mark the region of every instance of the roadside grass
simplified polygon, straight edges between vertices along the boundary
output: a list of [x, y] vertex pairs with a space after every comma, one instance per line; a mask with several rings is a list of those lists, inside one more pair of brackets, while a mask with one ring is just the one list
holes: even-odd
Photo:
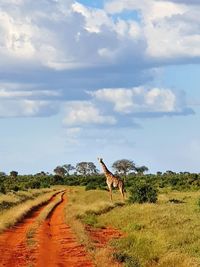
[[6, 194], [1, 194], [0, 192], [0, 213], [5, 210], [10, 208], [23, 202], [29, 200], [33, 199], [45, 193], [51, 192], [53, 190], [49, 188], [48, 188], [46, 189], [30, 189], [26, 191], [16, 191], [18, 192], [13, 191]]
[[[158, 202], [155, 204], [129, 204], [117, 206], [116, 204], [120, 199], [119, 193], [114, 193], [114, 203], [109, 202], [108, 192], [96, 190], [86, 191], [82, 188], [71, 188], [69, 196], [69, 202], [66, 208], [66, 215], [67, 221], [73, 229], [79, 239], [90, 251], [94, 250], [93, 257], [97, 257], [93, 246], [85, 231], [84, 224], [88, 224], [97, 227], [111, 227], [116, 228], [124, 232], [125, 236], [111, 242], [115, 252], [114, 258], [122, 262], [129, 267], [133, 266], [138, 267], [142, 266], [149, 267], [195, 267], [200, 266], [200, 213], [199, 202], [200, 192], [177, 192], [168, 190], [159, 194]], [[102, 252], [101, 258], [105, 258], [108, 251]], [[98, 263], [97, 266], [103, 266]]]
[[120, 197], [118, 194], [114, 193], [114, 196], [115, 202], [110, 201], [108, 192], [100, 190], [93, 190], [87, 191], [82, 187], [73, 187], [69, 189], [69, 198], [67, 208], [70, 212], [71, 213], [66, 215], [76, 219], [79, 219], [86, 224], [93, 225], [91, 226], [97, 227], [101, 227], [101, 226], [97, 221], [97, 215], [100, 215], [108, 212], [117, 207], [121, 207], [125, 204], [121, 202]]
[[[55, 188], [51, 188], [53, 189], [43, 189], [37, 190], [37, 193], [33, 196], [32, 194], [33, 199], [27, 200], [6, 210], [1, 211], [0, 216], [0, 233], [6, 229], [14, 225], [20, 221], [30, 212], [34, 209], [43, 204], [47, 202], [56, 192], [60, 190], [61, 189]], [[41, 193], [38, 192], [41, 191]]]
[[70, 187], [68, 191], [68, 203], [65, 209], [65, 213], [66, 223], [71, 227], [77, 238], [79, 242], [85, 246], [87, 251], [88, 251], [93, 259], [95, 266], [100, 267], [111, 267], [119, 266], [117, 263], [117, 265], [112, 261], [112, 257], [110, 257], [110, 250], [106, 248], [97, 249], [92, 242], [86, 232], [85, 227], [85, 223], [94, 227], [103, 227], [103, 225], [98, 222], [98, 215], [105, 213], [119, 206], [123, 205], [119, 193], [114, 192], [113, 197], [115, 202], [111, 202], [109, 198], [109, 193], [105, 191], [99, 190], [91, 190], [87, 191], [82, 187]]
[[200, 266], [200, 212], [198, 206], [199, 192], [167, 192], [159, 195], [159, 198], [157, 204], [137, 204], [127, 205], [121, 208], [117, 208], [105, 214], [98, 216], [98, 223], [108, 226], [112, 226], [121, 230], [126, 233], [126, 236], [118, 240], [113, 241], [112, 244], [121, 254], [126, 254], [134, 259], [138, 259], [141, 266], [178, 267], [184, 266], [182, 267], [192, 266], [190, 267]]
[[51, 202], [45, 207], [44, 208], [36, 219], [34, 223], [29, 228], [27, 231], [26, 235], [26, 239], [27, 243], [29, 246], [30, 247], [34, 246], [36, 244], [36, 240], [34, 240], [35, 235], [38, 228], [48, 217], [57, 205], [62, 201], [62, 197], [64, 193], [63, 189], [61, 192], [60, 190], [60, 194], [58, 194], [52, 202]]

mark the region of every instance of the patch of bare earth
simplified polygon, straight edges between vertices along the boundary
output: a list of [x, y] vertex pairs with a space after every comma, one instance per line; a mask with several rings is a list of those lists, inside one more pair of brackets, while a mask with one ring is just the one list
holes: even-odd
[[125, 235], [119, 231], [119, 230], [111, 228], [95, 228], [88, 225], [85, 228], [92, 241], [96, 248], [95, 253], [95, 260], [96, 266], [101, 267], [108, 267], [112, 266], [113, 267], [118, 267], [123, 265], [113, 260], [111, 256], [114, 252], [113, 248], [109, 245], [109, 243], [112, 239], [116, 239], [120, 238]]

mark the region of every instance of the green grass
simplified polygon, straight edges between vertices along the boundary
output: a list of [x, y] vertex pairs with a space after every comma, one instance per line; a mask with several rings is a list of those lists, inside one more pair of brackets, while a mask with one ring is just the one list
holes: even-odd
[[[139, 258], [141, 266], [165, 266], [165, 259], [167, 259], [167, 267], [177, 266], [181, 266], [183, 261], [186, 267], [188, 262], [189, 266], [200, 266], [200, 213], [198, 209], [197, 202], [199, 196], [199, 192], [184, 193], [178, 192], [173, 192], [166, 194], [160, 194], [158, 204], [135, 204], [116, 209], [98, 217], [98, 222], [107, 226], [113, 226], [128, 234], [123, 238], [112, 243], [118, 250], [128, 254], [134, 258]], [[179, 204], [171, 203], [169, 199], [177, 199]]]
[[0, 213], [4, 212], [3, 211], [8, 209], [14, 206], [24, 202], [35, 198], [45, 193], [51, 192], [53, 190], [48, 188], [49, 189], [30, 189], [26, 191], [10, 192], [6, 194], [1, 194], [0, 192]]
[[60, 189], [53, 188], [49, 190], [42, 190], [44, 189], [37, 190], [37, 194], [35, 194], [32, 198], [34, 199], [27, 200], [10, 208], [6, 210], [1, 211], [0, 216], [0, 232], [1, 232], [10, 227], [14, 225], [18, 222], [22, 220], [26, 215], [29, 212], [35, 208], [47, 202], [56, 192], [60, 191]]
[[115, 206], [119, 205], [121, 198], [119, 194], [113, 194], [113, 198], [117, 201], [113, 203], [110, 200], [108, 192], [99, 190], [95, 190], [85, 191], [85, 188], [81, 187], [70, 187], [67, 194], [68, 196], [68, 203], [65, 209], [65, 213], [66, 223], [71, 227], [73, 232], [75, 233], [79, 243], [83, 244], [88, 252], [91, 256], [96, 267], [114, 267], [119, 265], [113, 265], [113, 262], [111, 262], [110, 251], [106, 248], [101, 249], [97, 249], [94, 244], [89, 238], [85, 229], [85, 223], [95, 227], [102, 227], [98, 221], [98, 215], [109, 211], [115, 208]]
[[[125, 262], [126, 266], [165, 267], [193, 267], [200, 266], [200, 219], [199, 198], [200, 192], [174, 192], [166, 191], [160, 194], [156, 204], [127, 204], [123, 206], [117, 206], [115, 203], [119, 201], [120, 197], [119, 193], [114, 193], [114, 203], [109, 202], [108, 192], [95, 190], [85, 192], [84, 189], [77, 188], [72, 190], [68, 208], [72, 217], [81, 218], [83, 223], [87, 223], [96, 227], [103, 226], [113, 227], [119, 229], [125, 233], [124, 237], [118, 240], [112, 241], [112, 245], [117, 251], [119, 258], [125, 258]], [[78, 225], [74, 226], [76, 233], [80, 228], [80, 222], [77, 222]], [[84, 229], [82, 226], [81, 235], [85, 236]]]

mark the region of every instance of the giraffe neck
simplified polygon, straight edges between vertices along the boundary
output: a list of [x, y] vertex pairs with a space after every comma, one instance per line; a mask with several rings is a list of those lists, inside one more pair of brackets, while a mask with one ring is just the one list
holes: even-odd
[[107, 175], [112, 174], [108, 169], [104, 163], [105, 162], [101, 162], [101, 165], [103, 170], [106, 176]]

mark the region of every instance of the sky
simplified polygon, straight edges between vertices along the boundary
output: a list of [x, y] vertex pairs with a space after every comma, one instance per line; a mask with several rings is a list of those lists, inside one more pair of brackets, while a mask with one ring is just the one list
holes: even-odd
[[0, 171], [8, 173], [13, 170], [26, 174], [44, 171], [52, 173], [56, 166], [70, 163], [74, 165], [82, 161], [93, 161], [100, 170], [96, 157], [102, 157], [110, 169], [114, 160], [123, 159], [133, 160], [137, 166], [146, 165], [151, 173], [169, 170], [179, 172], [183, 171], [200, 172], [200, 30], [200, 0], [194, 0], [85, 0], [42, 0], [38, 1], [26, 0], [0, 0], [0, 7]]

